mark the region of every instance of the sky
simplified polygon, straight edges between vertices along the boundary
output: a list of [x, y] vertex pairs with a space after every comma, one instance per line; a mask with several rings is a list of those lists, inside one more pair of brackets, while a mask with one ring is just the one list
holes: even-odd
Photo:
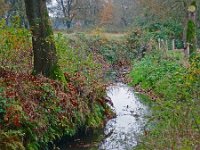
[[52, 4], [55, 5], [57, 3], [56, 0], [52, 0]]

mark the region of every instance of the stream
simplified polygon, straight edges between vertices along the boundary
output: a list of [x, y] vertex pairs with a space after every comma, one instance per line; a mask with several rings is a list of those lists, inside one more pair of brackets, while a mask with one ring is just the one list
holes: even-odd
[[145, 124], [147, 120], [145, 116], [149, 114], [149, 108], [142, 103], [141, 103], [139, 99], [134, 92], [133, 88], [130, 87], [125, 84], [121, 83], [115, 83], [107, 88], [107, 96], [112, 100], [114, 107], [113, 109], [116, 113], [116, 117], [108, 121], [104, 129], [96, 132], [85, 137], [79, 138], [74, 139], [74, 140], [67, 143], [63, 140], [62, 144], [58, 147], [62, 150], [118, 150], [131, 150], [137, 145], [139, 137], [144, 131]]

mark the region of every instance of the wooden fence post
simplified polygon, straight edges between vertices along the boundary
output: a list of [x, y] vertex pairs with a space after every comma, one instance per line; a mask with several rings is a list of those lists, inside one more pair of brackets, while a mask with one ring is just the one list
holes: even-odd
[[190, 43], [185, 43], [187, 44], [183, 44], [185, 45], [184, 48], [184, 54], [185, 58], [189, 58], [190, 48]]
[[175, 39], [173, 39], [172, 42], [172, 50], [175, 50]]
[[161, 47], [161, 39], [159, 37], [158, 42], [158, 48], [160, 51]]
[[165, 49], [167, 53], [168, 50], [168, 41], [166, 39], [165, 44]]
[[165, 43], [164, 45], [164, 41], [165, 40], [161, 39], [161, 48], [162, 50], [165, 46], [164, 47]]

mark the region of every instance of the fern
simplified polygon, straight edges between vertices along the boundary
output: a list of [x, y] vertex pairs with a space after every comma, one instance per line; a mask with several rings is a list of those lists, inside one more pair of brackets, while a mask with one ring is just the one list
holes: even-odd
[[14, 131], [5, 131], [7, 132], [0, 130], [0, 147], [4, 150], [25, 150], [25, 146], [24, 148], [22, 141], [22, 135], [23, 137], [22, 133]]

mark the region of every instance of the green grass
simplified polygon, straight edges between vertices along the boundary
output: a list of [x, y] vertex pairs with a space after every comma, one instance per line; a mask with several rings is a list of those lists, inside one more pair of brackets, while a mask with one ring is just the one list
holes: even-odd
[[152, 112], [152, 116], [148, 125], [148, 129], [142, 137], [140, 143], [136, 149], [146, 150], [153, 149], [184, 149], [191, 150], [195, 149], [200, 146], [200, 116], [199, 118], [200, 110], [199, 108], [200, 104], [200, 90], [200, 56], [198, 55], [192, 62], [189, 67], [186, 68], [182, 62], [184, 62], [182, 54], [178, 52], [171, 52], [171, 51], [167, 54], [167, 58], [157, 51], [145, 56], [141, 61], [134, 62], [132, 72], [131, 70], [132, 85], [140, 84], [142, 88], [147, 89], [151, 89], [160, 98], [153, 102]]

